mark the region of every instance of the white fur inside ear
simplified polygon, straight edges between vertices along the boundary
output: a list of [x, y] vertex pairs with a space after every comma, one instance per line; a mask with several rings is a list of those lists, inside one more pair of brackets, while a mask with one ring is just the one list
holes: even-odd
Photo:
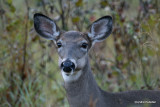
[[58, 30], [57, 32], [56, 25], [54, 22], [52, 22], [53, 28], [52, 27], [53, 32], [53, 36], [55, 36], [55, 37], [60, 35], [60, 32]]
[[58, 33], [56, 30], [55, 33], [54, 32], [53, 36], [59, 36], [60, 34], [59, 30]]
[[88, 32], [88, 37], [92, 39], [94, 36], [93, 34]]
[[[96, 36], [101, 36], [102, 35], [108, 31], [108, 27], [107, 26], [109, 22], [109, 20], [103, 19], [101, 20], [100, 20], [97, 22], [93, 23], [92, 27], [91, 28], [91, 33], [94, 35], [98, 33], [100, 34]], [[101, 27], [100, 31], [96, 32], [95, 29], [95, 28], [99, 23], [101, 26]]]
[[92, 40], [92, 47], [96, 42], [100, 42], [104, 40], [97, 40], [99, 36], [100, 38], [102, 36], [102, 34], [100, 35], [97, 35], [95, 38], [94, 34], [90, 33], [88, 33], [88, 37]]
[[107, 36], [106, 34], [110, 29], [108, 27], [109, 20], [105, 19], [101, 19], [103, 20], [100, 20], [96, 22], [93, 23], [91, 27], [91, 31], [92, 32], [88, 33], [89, 38], [91, 39], [93, 43], [91, 44], [94, 44], [96, 42], [100, 42], [104, 40]]

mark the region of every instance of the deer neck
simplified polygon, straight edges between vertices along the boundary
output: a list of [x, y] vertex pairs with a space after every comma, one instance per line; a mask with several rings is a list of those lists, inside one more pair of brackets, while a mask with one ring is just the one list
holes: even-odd
[[100, 91], [98, 86], [92, 74], [91, 68], [89, 62], [88, 57], [87, 59], [87, 63], [83, 69], [82, 73], [83, 73], [79, 78], [79, 79], [73, 82], [68, 82], [70, 83], [65, 82], [65, 86], [64, 84], [67, 94], [68, 100], [70, 104], [70, 106], [74, 106], [74, 107], [78, 105], [80, 106], [81, 104], [81, 107], [85, 105], [88, 105], [90, 100], [92, 99], [94, 102], [97, 98], [97, 101], [99, 96], [100, 96]]

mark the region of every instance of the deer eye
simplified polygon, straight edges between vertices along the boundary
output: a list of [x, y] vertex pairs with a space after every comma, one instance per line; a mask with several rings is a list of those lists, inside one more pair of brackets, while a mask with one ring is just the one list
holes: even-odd
[[85, 49], [88, 47], [88, 44], [86, 43], [84, 43], [80, 46]]
[[62, 43], [58, 42], [57, 45], [57, 46], [59, 49], [62, 45]]

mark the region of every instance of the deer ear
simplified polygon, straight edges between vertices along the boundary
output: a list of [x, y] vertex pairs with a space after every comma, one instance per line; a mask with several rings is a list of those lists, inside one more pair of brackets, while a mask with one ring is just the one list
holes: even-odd
[[94, 42], [99, 42], [106, 39], [111, 33], [112, 31], [112, 22], [113, 24], [112, 17], [110, 16], [105, 16], [101, 18], [92, 23], [92, 24], [90, 28], [90, 32], [88, 34], [89, 38], [93, 41], [92, 42], [96, 43]]
[[60, 31], [58, 27], [54, 21], [46, 16], [43, 15], [39, 13], [36, 13], [34, 16], [34, 27], [37, 33], [42, 37], [49, 40], [56, 40], [56, 38], [60, 35]]

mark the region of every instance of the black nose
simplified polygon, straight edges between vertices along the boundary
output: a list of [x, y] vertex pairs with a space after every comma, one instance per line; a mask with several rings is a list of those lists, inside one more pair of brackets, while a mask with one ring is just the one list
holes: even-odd
[[61, 69], [62, 68], [64, 72], [70, 73], [71, 71], [75, 69], [75, 67], [74, 63], [69, 60], [64, 61], [61, 65]]

